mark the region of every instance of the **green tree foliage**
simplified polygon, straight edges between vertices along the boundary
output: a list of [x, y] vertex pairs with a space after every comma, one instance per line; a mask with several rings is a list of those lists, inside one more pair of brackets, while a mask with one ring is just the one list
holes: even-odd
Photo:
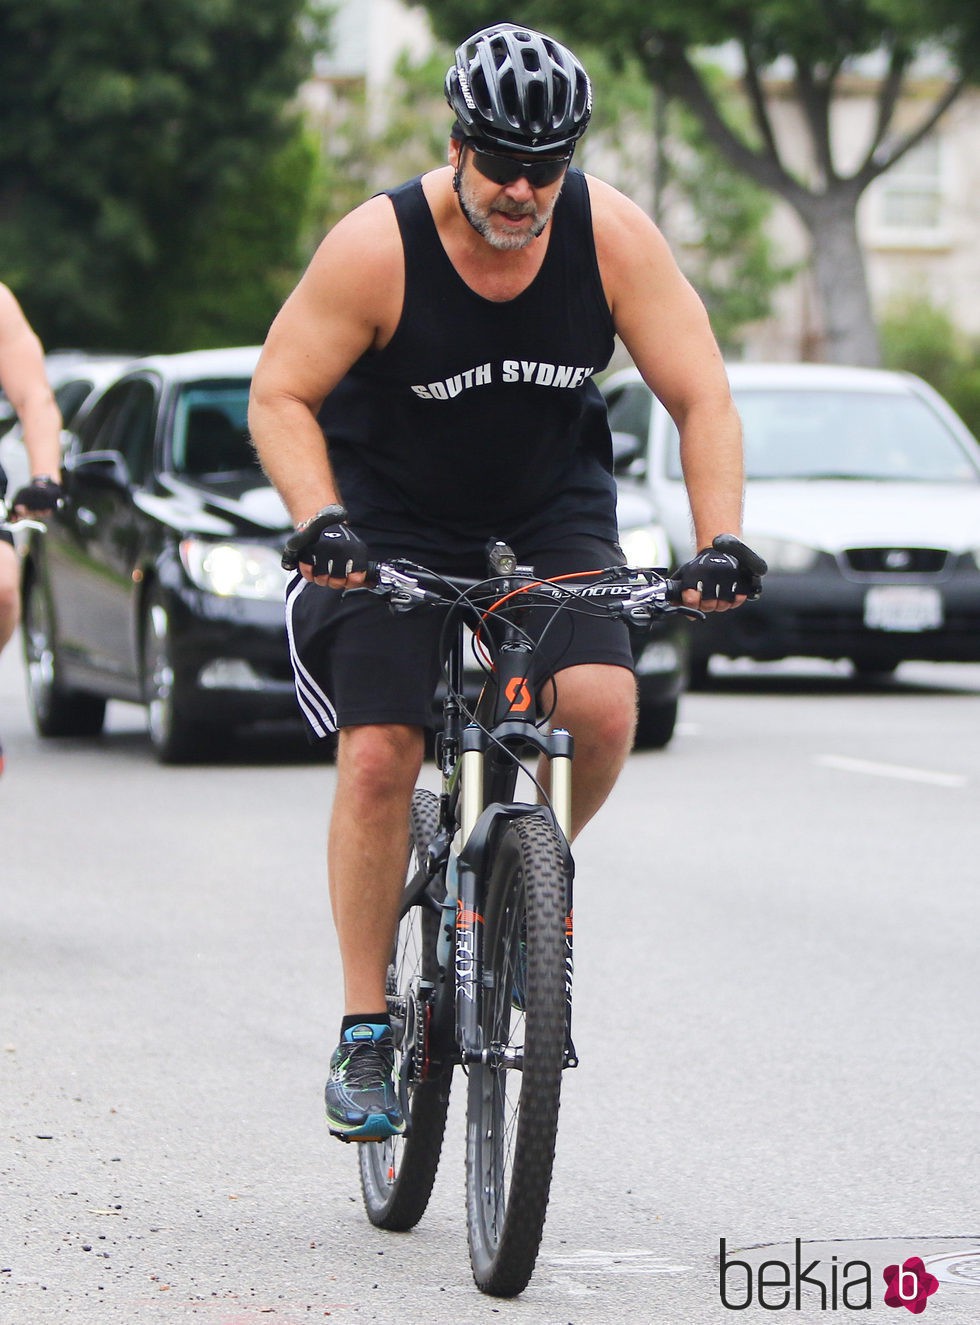
[[732, 167], [706, 136], [699, 122], [687, 115], [679, 116], [681, 137], [693, 151], [676, 158], [672, 172], [698, 225], [697, 245], [679, 255], [680, 264], [703, 299], [723, 353], [736, 358], [743, 349], [744, 328], [770, 315], [772, 295], [777, 287], [795, 274], [795, 267], [779, 261], [765, 226], [771, 212], [771, 201], [764, 191]]
[[[828, 0], [818, 4], [793, 0], [532, 0], [521, 5], [521, 21], [565, 37], [573, 44], [592, 41], [620, 60], [632, 55], [640, 60], [650, 80], [689, 108], [729, 163], [781, 197], [795, 209], [810, 235], [815, 283], [822, 307], [826, 358], [875, 363], [878, 348], [856, 227], [856, 206], [865, 188], [929, 132], [966, 84], [980, 75], [980, 6], [955, 0]], [[841, 85], [870, 54], [881, 60], [872, 127], [849, 174], [840, 168], [832, 131], [832, 110]], [[702, 47], [726, 43], [740, 57], [740, 81], [752, 122], [745, 132], [713, 93], [696, 53]], [[781, 57], [806, 138], [806, 152], [791, 161], [777, 137], [765, 77]], [[436, 26], [453, 42], [500, 17], [495, 0], [425, 0]], [[926, 49], [943, 60], [937, 93], [921, 107], [915, 124], [900, 128], [896, 112], [909, 83], [916, 55]]]
[[422, 60], [413, 60], [403, 52], [396, 60], [390, 78], [386, 80], [386, 102], [369, 110], [362, 80], [353, 80], [345, 87], [336, 85], [330, 106], [322, 113], [317, 126], [321, 143], [320, 180], [316, 211], [322, 233], [328, 230], [347, 213], [375, 193], [445, 163], [450, 124], [449, 112], [442, 93], [442, 81], [452, 53], [440, 47]]
[[[698, 216], [700, 232], [697, 246], [680, 254], [685, 270], [705, 298], [722, 346], [737, 354], [743, 325], [768, 315], [772, 290], [792, 272], [777, 262], [764, 228], [772, 204], [766, 192], [729, 167], [692, 117], [678, 110], [672, 117], [671, 137], [684, 141], [684, 152], [671, 154], [670, 193], [675, 206]], [[369, 133], [363, 88], [356, 84], [339, 97], [321, 128], [324, 151], [321, 176], [325, 186], [319, 214], [326, 229], [375, 191], [445, 163], [451, 116], [442, 91], [445, 72], [453, 57], [450, 45], [440, 44], [420, 62], [403, 55], [396, 61], [378, 132]], [[590, 130], [579, 154], [579, 163], [589, 170], [594, 156], [602, 176], [631, 196], [648, 191], [652, 164], [651, 129], [655, 115], [653, 92], [635, 59], [611, 61], [601, 48], [587, 46], [580, 50], [601, 93]]]
[[298, 121], [284, 110], [309, 66], [310, 41], [317, 31], [304, 15], [305, 0], [97, 0], [0, 0], [0, 273], [19, 295], [46, 344], [165, 350], [261, 337], [296, 269], [314, 163]]
[[911, 372], [923, 378], [946, 398], [978, 438], [980, 438], [980, 341], [971, 341], [960, 333], [946, 312], [921, 295], [913, 294], [893, 300], [884, 311], [880, 327], [884, 363], [887, 367]]

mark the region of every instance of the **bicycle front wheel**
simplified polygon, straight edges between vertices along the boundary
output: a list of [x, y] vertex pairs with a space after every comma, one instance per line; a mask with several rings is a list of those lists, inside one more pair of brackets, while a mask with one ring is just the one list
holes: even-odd
[[[400, 921], [388, 973], [388, 1002], [400, 1071], [406, 1087], [401, 1096], [408, 1099], [408, 1130], [404, 1136], [392, 1137], [378, 1143], [366, 1142], [358, 1145], [361, 1186], [368, 1219], [376, 1226], [397, 1232], [410, 1229], [420, 1220], [428, 1204], [437, 1171], [446, 1123], [452, 1074], [451, 1061], [433, 1065], [429, 1053], [429, 1023], [434, 989], [438, 980], [436, 946], [440, 916], [423, 905], [411, 905]], [[419, 789], [413, 794], [408, 872], [409, 880], [425, 861], [427, 849], [438, 829], [438, 799], [433, 793]]]
[[470, 1066], [467, 1107], [467, 1207], [470, 1256], [475, 1282], [485, 1293], [513, 1297], [527, 1286], [534, 1268], [547, 1210], [553, 1165], [566, 1034], [565, 933], [569, 887], [564, 855], [554, 828], [542, 818], [531, 816], [511, 821], [502, 834], [490, 867], [486, 902], [482, 1026], [488, 1061]]

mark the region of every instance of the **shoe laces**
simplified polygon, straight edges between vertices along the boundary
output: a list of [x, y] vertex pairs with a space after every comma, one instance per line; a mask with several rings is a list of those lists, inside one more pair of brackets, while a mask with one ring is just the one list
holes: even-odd
[[394, 1058], [392, 1049], [379, 1044], [373, 1040], [351, 1044], [344, 1076], [348, 1085], [360, 1089], [368, 1089], [384, 1085], [392, 1071]]

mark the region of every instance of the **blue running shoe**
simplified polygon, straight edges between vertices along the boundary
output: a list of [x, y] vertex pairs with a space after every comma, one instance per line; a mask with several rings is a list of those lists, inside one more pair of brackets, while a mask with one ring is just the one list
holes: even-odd
[[361, 1023], [347, 1029], [330, 1060], [330, 1075], [325, 1088], [326, 1115], [331, 1134], [345, 1141], [380, 1141], [405, 1133], [405, 1122], [394, 1081], [394, 1045], [390, 1027], [371, 1023]]

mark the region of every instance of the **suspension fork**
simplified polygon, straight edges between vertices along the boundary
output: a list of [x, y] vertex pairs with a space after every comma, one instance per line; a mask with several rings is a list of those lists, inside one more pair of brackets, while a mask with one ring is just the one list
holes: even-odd
[[[489, 746], [519, 739], [537, 748], [554, 765], [571, 764], [572, 737], [562, 729], [545, 735], [522, 720], [497, 726], [492, 737], [475, 724], [465, 728], [462, 735], [460, 804], [462, 850], [457, 860], [458, 886], [455, 941], [456, 1025], [462, 1062], [485, 1061], [491, 1047], [483, 1043], [480, 1014], [486, 986], [484, 971], [484, 948], [487, 878], [492, 846], [504, 821], [530, 815], [543, 816], [553, 828], [557, 817], [543, 806], [493, 802], [483, 807], [484, 769]], [[565, 847], [567, 888], [564, 927], [566, 1066], [578, 1065], [571, 1034], [573, 954], [572, 861], [563, 826], [559, 825]]]
[[[567, 844], [571, 838], [572, 812], [572, 782], [571, 777], [573, 742], [571, 735], [565, 729], [557, 729], [544, 739], [533, 724], [536, 711], [536, 702], [528, 672], [531, 648], [523, 642], [505, 640], [497, 654], [496, 726], [494, 733], [499, 739], [506, 735], [516, 739], [524, 729], [533, 732], [536, 739], [528, 738], [528, 743], [536, 746], [548, 758], [550, 773], [550, 800], [555, 821]], [[574, 960], [573, 949], [573, 877], [572, 858], [569, 852], [564, 930], [565, 948], [565, 1003], [566, 1043], [563, 1063], [567, 1067], [578, 1066], [578, 1060], [571, 1034], [572, 997]], [[496, 779], [491, 768], [487, 800], [496, 799], [498, 777], [506, 779], [513, 768], [512, 763], [509, 768], [499, 770]], [[511, 778], [507, 799], [512, 795], [513, 782]], [[491, 752], [490, 761], [492, 766], [495, 752]]]

